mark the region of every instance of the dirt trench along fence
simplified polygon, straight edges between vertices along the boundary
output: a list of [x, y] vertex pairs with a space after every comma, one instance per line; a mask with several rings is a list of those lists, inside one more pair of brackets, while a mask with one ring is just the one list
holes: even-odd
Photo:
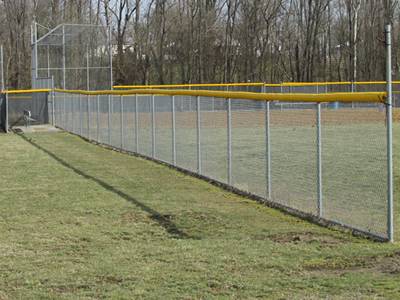
[[[387, 118], [386, 93], [328, 93], [319, 95], [313, 94], [274, 94], [247, 92], [233, 92], [194, 90], [137, 89], [131, 90], [90, 92], [55, 90], [52, 96], [54, 100], [50, 108], [51, 118], [58, 127], [96, 142], [163, 162], [206, 178], [290, 212], [310, 219], [321, 224], [335, 224], [381, 240], [393, 240], [393, 212], [390, 174], [391, 163], [389, 129], [391, 129], [391, 118]], [[345, 104], [333, 109], [331, 104], [336, 102]], [[351, 104], [358, 104], [357, 109], [351, 109]], [[290, 105], [285, 109], [281, 109], [282, 104]]]

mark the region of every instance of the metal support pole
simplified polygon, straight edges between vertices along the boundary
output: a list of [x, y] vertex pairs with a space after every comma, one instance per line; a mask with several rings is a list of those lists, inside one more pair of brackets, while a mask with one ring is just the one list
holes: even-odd
[[71, 95], [71, 125], [72, 131], [73, 133], [77, 132], [75, 130], [75, 95]]
[[171, 96], [172, 108], [172, 161], [174, 166], [176, 166], [176, 122], [175, 103], [175, 96]]
[[53, 88], [51, 93], [52, 101], [52, 125], [55, 126], [56, 126], [56, 121], [55, 106], [55, 93]]
[[38, 56], [37, 39], [37, 24], [38, 23], [34, 22], [34, 42], [35, 40], [34, 46], [35, 64], [35, 82], [38, 77]]
[[50, 77], [50, 49], [49, 51], [50, 47], [48, 44], [47, 49], [47, 77], [51, 78]]
[[90, 88], [90, 69], [89, 52], [89, 48], [87, 45], [86, 54], [86, 63], [87, 79], [86, 77], [87, 83], [87, 89], [89, 92]]
[[63, 89], [66, 89], [66, 61], [65, 44], [65, 27], [66, 26], [62, 25], [62, 62], [63, 80]]
[[321, 219], [323, 216], [323, 205], [322, 184], [322, 150], [321, 129], [321, 103], [317, 103], [317, 198], [318, 202], [317, 205], [318, 211], [318, 215]]
[[231, 98], [227, 99], [227, 159], [228, 167], [227, 165], [228, 172], [227, 176], [228, 181], [228, 185], [232, 185], [232, 130], [232, 123], [231, 104]]
[[386, 85], [387, 93], [386, 107], [387, 137], [387, 181], [388, 187], [387, 192], [388, 192], [387, 196], [388, 200], [387, 209], [387, 236], [389, 241], [392, 242], [394, 241], [393, 214], [393, 162], [392, 127], [392, 61], [391, 57], [392, 53], [391, 48], [391, 25], [385, 25], [386, 47], [387, 52], [386, 57], [386, 75], [387, 87]]
[[80, 134], [78, 135], [82, 136], [82, 130], [83, 132], [82, 126], [83, 128], [82, 123], [83, 123], [82, 116], [82, 101], [81, 97], [82, 97], [80, 93], [79, 96], [79, 116], [80, 130]]
[[[65, 27], [66, 26], [62, 25], [62, 63], [63, 81], [63, 89], [66, 89], [66, 62], [65, 43]], [[65, 93], [63, 94], [64, 104], [65, 104], [65, 99], [66, 95]], [[64, 106], [64, 116], [65, 114], [65, 105]], [[35, 42], [35, 46], [37, 43], [38, 42]], [[80, 113], [81, 111], [81, 106], [80, 108]], [[63, 126], [64, 128], [65, 130], [65, 126]], [[81, 101], [80, 99], [79, 101]], [[65, 118], [64, 119], [65, 121]], [[81, 133], [82, 135], [82, 132]]]
[[63, 102], [63, 129], [66, 129], [66, 122], [67, 124], [66, 120], [67, 118], [66, 103], [66, 97], [64, 93]]
[[111, 145], [111, 136], [112, 118], [111, 120], [112, 106], [111, 108], [112, 103], [111, 98], [112, 100], [112, 95], [108, 95], [108, 144]]
[[4, 60], [3, 45], [0, 45], [0, 73], [1, 81], [0, 90], [5, 90], [5, 86], [4, 69]]
[[198, 174], [200, 174], [202, 173], [201, 154], [201, 126], [200, 101], [200, 96], [198, 96], [196, 97], [197, 115], [197, 166]]
[[121, 144], [121, 149], [124, 149], [124, 115], [124, 104], [123, 97], [124, 96], [120, 95], [120, 126]]
[[135, 143], [136, 153], [139, 153], [139, 131], [138, 127], [139, 123], [138, 116], [138, 98], [136, 93], [135, 95]]
[[108, 27], [108, 33], [109, 51], [109, 55], [110, 73], [110, 89], [113, 90], [113, 64], [112, 57], [113, 59], [112, 52], [112, 39], [111, 26]]
[[52, 76], [51, 79], [51, 83], [52, 91], [51, 89], [52, 105], [52, 125], [55, 126], [56, 126], [55, 113], [55, 99], [54, 82], [54, 76]]
[[97, 95], [96, 97], [97, 107], [96, 117], [97, 133], [97, 139], [96, 137], [97, 142], [100, 142], [100, 104], [99, 97], [101, 96]]
[[265, 109], [265, 118], [266, 138], [266, 176], [267, 186], [266, 197], [269, 201], [270, 200], [272, 196], [272, 188], [271, 167], [271, 153], [270, 132], [270, 102], [266, 102]]
[[91, 96], [87, 95], [87, 113], [88, 115], [87, 120], [87, 124], [88, 128], [87, 130], [88, 132], [87, 137], [90, 141], [90, 97]]
[[154, 95], [152, 95], [151, 98], [151, 119], [152, 137], [152, 158], [155, 158], [156, 145], [155, 126], [155, 102]]
[[5, 96], [5, 104], [6, 108], [5, 117], [5, 130], [7, 134], [9, 131], [9, 122], [8, 118], [9, 112], [9, 104], [8, 93], [6, 93]]

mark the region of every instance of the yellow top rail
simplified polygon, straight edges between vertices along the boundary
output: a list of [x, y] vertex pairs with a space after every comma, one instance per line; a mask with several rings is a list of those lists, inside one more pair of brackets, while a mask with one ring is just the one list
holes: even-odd
[[178, 90], [150, 89], [118, 90], [108, 91], [109, 90], [99, 91], [69, 90], [55, 89], [55, 92], [75, 94], [80, 94], [92, 96], [99, 95], [113, 95], [118, 96], [141, 95], [157, 95], [180, 96], [189, 96], [212, 97], [218, 98], [269, 101], [292, 102], [310, 102], [314, 103], [319, 102], [373, 102], [384, 103], [386, 98], [386, 92], [339, 93], [310, 94], [302, 93], [266, 93], [244, 92], [232, 92], [203, 90]]
[[[54, 89], [55, 92], [63, 93], [89, 95], [89, 96], [102, 95], [127, 96], [132, 95], [157, 95], [180, 96], [190, 96], [211, 97], [229, 99], [255, 100], [266, 101], [295, 102], [309, 102], [313, 103], [320, 102], [367, 102], [384, 103], [386, 98], [386, 92], [364, 92], [342, 93], [325, 93], [321, 94], [307, 93], [270, 93], [248, 92], [232, 92], [224, 91], [202, 90], [179, 90], [157, 89], [144, 89], [122, 90], [106, 90], [98, 91], [72, 90]], [[53, 90], [49, 89], [34, 89], [30, 90], [16, 90], [2, 91], [3, 93], [10, 94], [21, 94], [44, 93], [52, 92]]]
[[47, 93], [53, 91], [50, 89], [29, 89], [24, 90], [7, 90], [1, 91], [1, 93], [6, 94], [25, 94], [42, 93]]

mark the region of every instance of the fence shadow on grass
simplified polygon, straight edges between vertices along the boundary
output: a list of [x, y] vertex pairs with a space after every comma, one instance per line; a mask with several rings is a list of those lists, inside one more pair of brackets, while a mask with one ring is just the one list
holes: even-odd
[[150, 218], [157, 223], [162, 227], [173, 237], [179, 239], [198, 239], [195, 237], [193, 237], [178, 228], [178, 227], [175, 223], [171, 221], [170, 216], [162, 214], [153, 209], [127, 194], [119, 190], [105, 182], [97, 178], [87, 174], [81, 170], [71, 165], [67, 162], [52, 152], [47, 149], [36, 143], [31, 139], [27, 137], [21, 133], [17, 133], [20, 137], [33, 146], [45, 153], [52, 158], [62, 165], [68, 168], [77, 174], [100, 185], [105, 189], [115, 194], [138, 207], [147, 213], [150, 214]]

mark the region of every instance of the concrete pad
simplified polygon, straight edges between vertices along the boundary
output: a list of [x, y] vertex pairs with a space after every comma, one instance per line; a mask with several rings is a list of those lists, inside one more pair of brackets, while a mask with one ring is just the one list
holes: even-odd
[[26, 127], [27, 126], [16, 126], [11, 129], [16, 132], [30, 133], [49, 132], [57, 132], [61, 131], [61, 130], [49, 124], [45, 124], [41, 125], [34, 125]]

